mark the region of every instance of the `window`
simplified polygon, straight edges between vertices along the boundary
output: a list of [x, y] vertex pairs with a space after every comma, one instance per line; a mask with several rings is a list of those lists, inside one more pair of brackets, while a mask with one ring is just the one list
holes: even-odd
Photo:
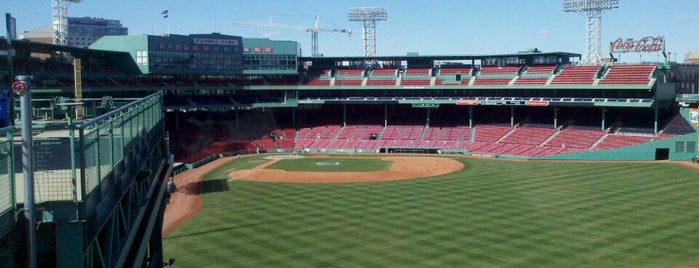
[[686, 152], [689, 153], [695, 153], [697, 148], [696, 143], [695, 141], [688, 141], [686, 144]]
[[684, 153], [685, 143], [682, 141], [677, 141], [676, 144], [676, 149], [675, 147], [676, 153]]
[[136, 54], [136, 63], [139, 65], [144, 66], [148, 66], [148, 51], [137, 51]]

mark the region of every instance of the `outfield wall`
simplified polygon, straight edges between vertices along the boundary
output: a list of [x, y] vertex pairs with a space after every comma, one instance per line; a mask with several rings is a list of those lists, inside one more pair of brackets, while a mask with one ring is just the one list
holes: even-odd
[[[601, 151], [589, 151], [563, 155], [554, 155], [535, 158], [541, 160], [623, 160], [634, 161], [659, 160], [688, 161], [697, 154], [696, 146], [697, 138], [697, 133], [689, 134], [665, 139], [626, 147], [617, 149]], [[659, 150], [667, 150], [667, 159], [658, 158], [657, 154]]]

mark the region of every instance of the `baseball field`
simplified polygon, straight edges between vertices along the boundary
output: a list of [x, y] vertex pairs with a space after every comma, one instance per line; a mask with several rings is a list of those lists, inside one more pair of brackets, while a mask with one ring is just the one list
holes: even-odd
[[177, 188], [166, 211], [164, 227], [164, 258], [176, 258], [175, 265], [181, 267], [680, 267], [699, 265], [699, 174], [695, 166], [670, 162], [571, 162], [518, 161], [467, 157], [356, 155], [310, 155], [303, 158], [257, 156], [219, 159], [205, 166], [175, 176]]

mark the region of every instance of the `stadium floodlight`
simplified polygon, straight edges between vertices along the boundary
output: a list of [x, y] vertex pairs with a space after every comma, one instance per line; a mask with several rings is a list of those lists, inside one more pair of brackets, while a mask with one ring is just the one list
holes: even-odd
[[383, 21], [387, 20], [388, 16], [386, 8], [374, 7], [361, 7], [359, 8], [350, 8], [348, 14], [348, 21], [358, 21], [362, 23], [363, 32], [362, 33], [364, 45], [364, 57], [376, 56], [376, 21]]
[[586, 17], [586, 47], [584, 55], [579, 63], [582, 65], [597, 65], [601, 64], [601, 15], [604, 11], [609, 9], [618, 8], [618, 0], [564, 0], [563, 5], [564, 12], [573, 12], [578, 13]]
[[52, 0], [52, 17], [53, 39], [53, 43], [56, 45], [68, 46], [68, 42], [67, 17], [67, 11], [69, 3], [77, 3], [82, 0]]

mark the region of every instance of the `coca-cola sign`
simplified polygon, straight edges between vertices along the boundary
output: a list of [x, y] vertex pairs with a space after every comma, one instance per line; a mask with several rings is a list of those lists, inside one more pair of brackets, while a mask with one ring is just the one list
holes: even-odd
[[614, 41], [610, 43], [610, 53], [628, 53], [632, 52], [639, 53], [648, 53], [659, 52], [663, 50], [664, 46], [664, 36], [651, 37], [653, 36], [647, 36], [637, 40], [630, 38], [625, 39], [619, 38]]

